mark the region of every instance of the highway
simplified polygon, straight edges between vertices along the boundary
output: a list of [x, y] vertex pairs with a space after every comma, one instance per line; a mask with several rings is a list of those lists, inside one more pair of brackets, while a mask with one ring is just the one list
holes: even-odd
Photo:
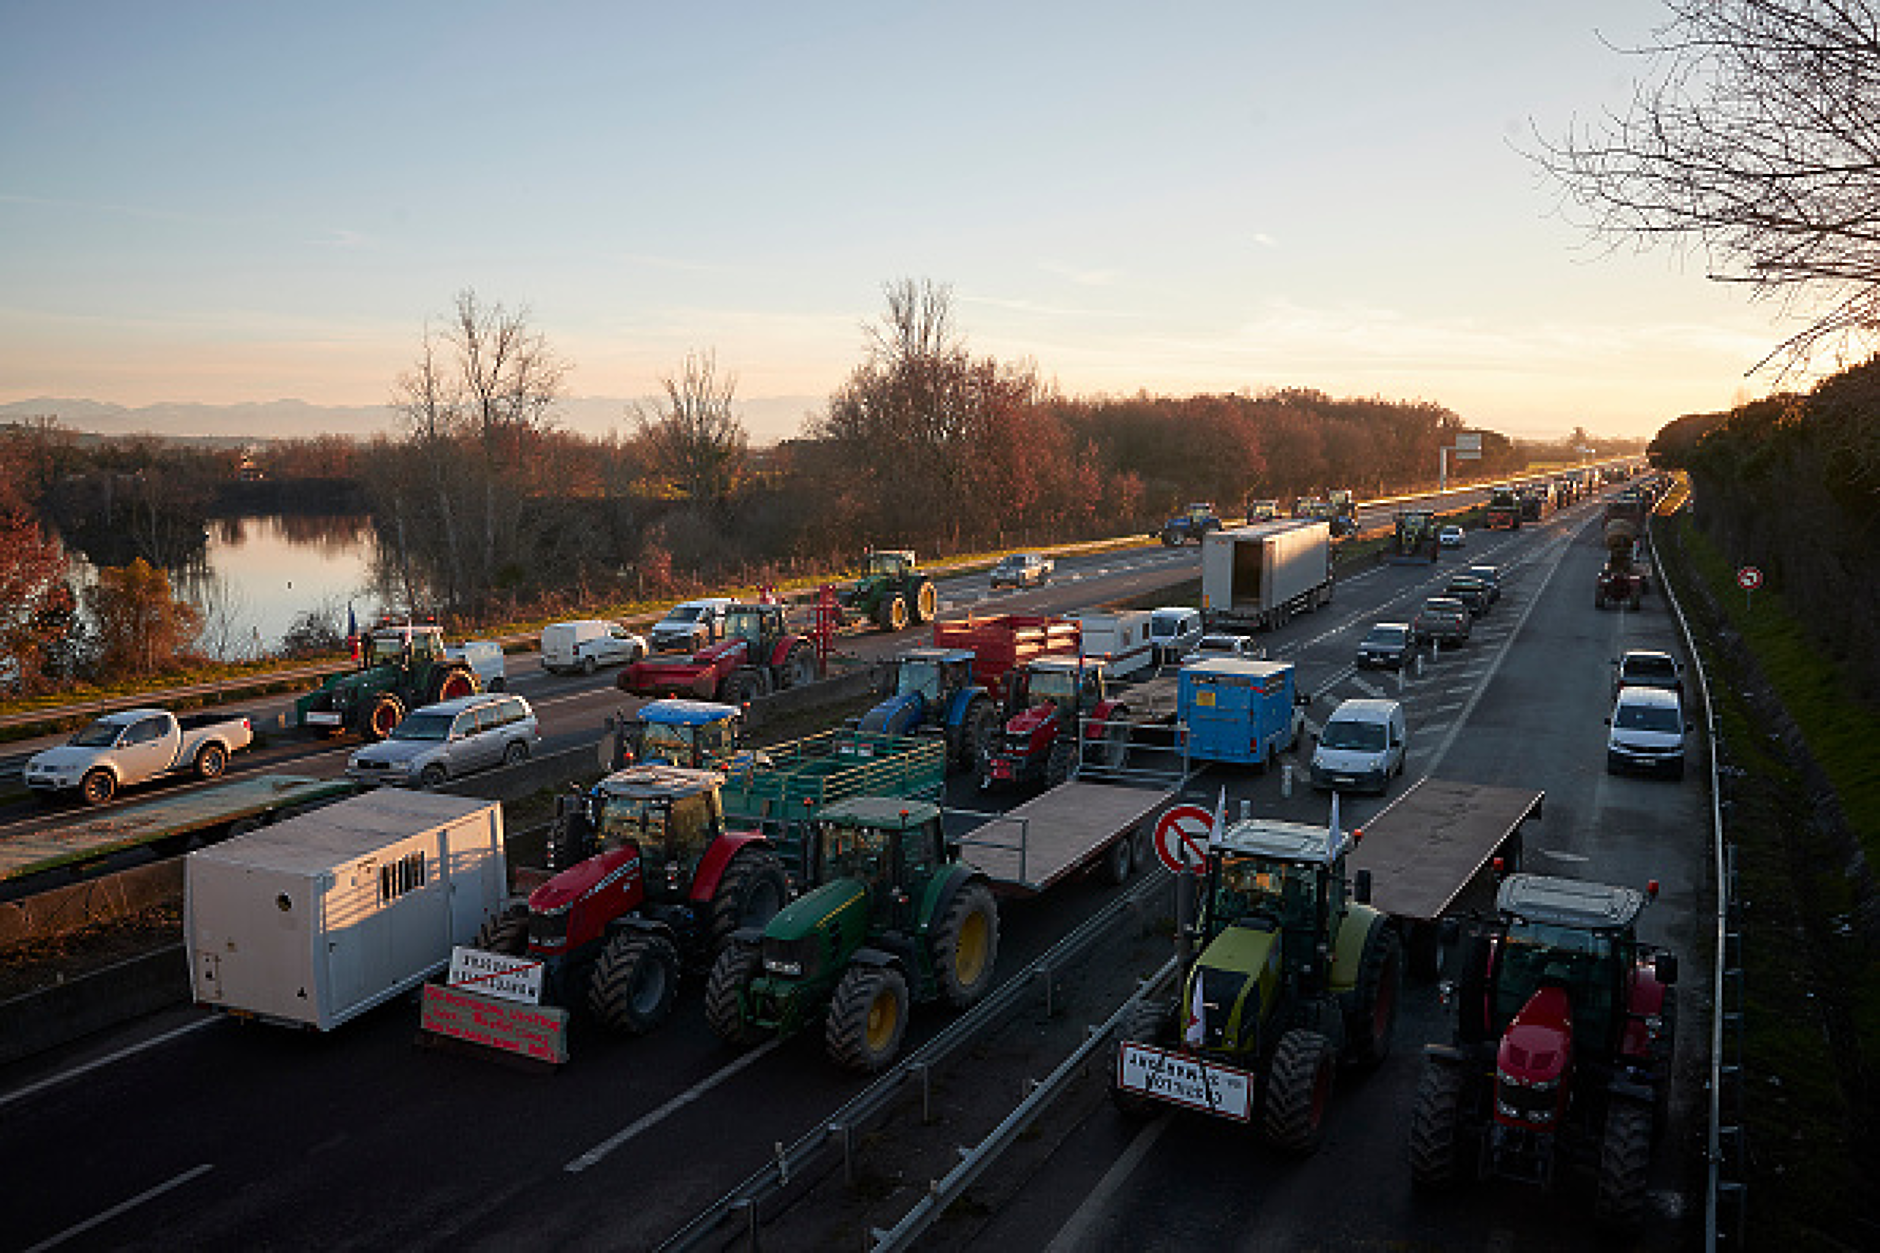
[[[653, 1247], [863, 1086], [829, 1067], [813, 1039], [742, 1055], [727, 1052], [704, 1027], [694, 987], [663, 1031], [635, 1041], [580, 1031], [573, 1064], [553, 1078], [411, 1049], [415, 1009], [393, 1003], [325, 1038], [251, 1026], [179, 1009], [0, 1073], [0, 1166], [9, 1182], [7, 1245], [74, 1247]], [[1462, 557], [1506, 567], [1505, 594], [1465, 646], [1405, 678], [1351, 669], [1353, 646], [1372, 620], [1405, 618], [1456, 565], [1367, 568], [1341, 580], [1333, 605], [1262, 638], [1276, 656], [1296, 661], [1318, 721], [1343, 697], [1391, 693], [1406, 701], [1412, 737], [1408, 773], [1547, 790], [1545, 817], [1528, 835], [1528, 869], [1664, 889], [1644, 928], [1699, 970], [1694, 921], [1705, 878], [1705, 805], [1698, 771], [1677, 782], [1606, 776], [1603, 749], [1610, 660], [1628, 647], [1679, 649], [1661, 597], [1637, 613], [1595, 612], [1589, 590], [1602, 553], [1585, 504], [1515, 533], [1472, 534]], [[1441, 1008], [1428, 984], [1409, 984], [1392, 1057], [1371, 1075], [1341, 1075], [1324, 1152], [1302, 1164], [1282, 1159], [1240, 1129], [1186, 1116], [1131, 1123], [1108, 1105], [1101, 1068], [1067, 1097], [1053, 1128], [930, 1238], [932, 1247], [1217, 1249], [1388, 1247], [1574, 1249], [1601, 1247], [1583, 1178], [1548, 1194], [1492, 1183], [1434, 1200], [1411, 1191], [1403, 1144], [1422, 1042], [1447, 1038]], [[983, 573], [942, 580], [947, 608], [1068, 609], [1195, 578], [1196, 550], [1155, 548], [1065, 559], [1048, 587], [986, 599]], [[1701, 979], [1681, 986], [1680, 1076], [1672, 1129], [1655, 1158], [1651, 1217], [1635, 1248], [1678, 1246], [1702, 1131], [1695, 1075], [1705, 1020]], [[828, 1200], [831, 1183], [798, 1204], [768, 1248], [855, 1247], [861, 1228], [890, 1226], [926, 1183], [892, 1174]], [[1082, 880], [1004, 911], [1000, 971], [1007, 976], [1104, 905], [1114, 891]], [[1047, 1060], [1020, 1033], [974, 1057], [968, 1077], [945, 1085], [941, 1121], [1012, 1098]], [[590, 738], [621, 695], [593, 681], [518, 672], [513, 686], [536, 703], [554, 740]], [[1190, 785], [1187, 798], [1212, 807], [1219, 790], [1263, 814], [1323, 822], [1326, 798], [1271, 774], [1210, 771]], [[1167, 944], [1118, 937], [1117, 975], [1165, 959]], [[911, 637], [857, 636], [858, 654], [889, 652]], [[345, 750], [301, 744], [302, 760], [336, 768]], [[947, 1015], [917, 1010], [909, 1041], [930, 1037]], [[1369, 797], [1346, 805], [1346, 822], [1360, 824], [1384, 802]]]

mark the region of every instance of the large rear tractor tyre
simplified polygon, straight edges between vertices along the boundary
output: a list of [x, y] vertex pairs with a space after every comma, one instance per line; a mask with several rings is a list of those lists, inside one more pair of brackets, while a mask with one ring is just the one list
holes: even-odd
[[778, 686], [784, 690], [805, 686], [815, 681], [817, 676], [816, 660], [812, 647], [806, 642], [799, 642], [791, 647], [778, 674]]
[[460, 698], [476, 694], [479, 690], [479, 684], [474, 674], [467, 669], [453, 667], [440, 672], [433, 684], [432, 703]]
[[368, 742], [378, 742], [387, 738], [404, 717], [405, 708], [395, 695], [384, 693], [375, 698], [366, 708], [360, 720], [360, 731], [362, 738]]
[[473, 941], [473, 946], [479, 950], [510, 956], [522, 956], [527, 948], [528, 912], [526, 907], [518, 906], [506, 910], [485, 921]]
[[211, 780], [221, 776], [227, 768], [228, 753], [220, 744], [205, 744], [197, 753], [193, 765], [194, 772], [197, 778], [204, 780]]
[[589, 988], [588, 1004], [595, 1017], [608, 1027], [634, 1035], [646, 1034], [661, 1024], [670, 1014], [680, 978], [679, 956], [670, 941], [659, 935], [623, 932], [613, 937], [596, 963]]
[[710, 972], [705, 993], [705, 1012], [708, 1024], [716, 1035], [729, 1045], [741, 1049], [749, 1048], [760, 1042], [766, 1033], [753, 1024], [744, 1012], [744, 995], [761, 970], [761, 954], [758, 948], [749, 944], [733, 943], [720, 953]]
[[1408, 1151], [1413, 1183], [1419, 1188], [1438, 1189], [1452, 1186], [1460, 1177], [1463, 1152], [1462, 1119], [1466, 1077], [1459, 1067], [1426, 1061], [1413, 1107], [1409, 1132]]
[[116, 778], [110, 771], [102, 768], [95, 768], [84, 775], [81, 781], [79, 791], [81, 799], [86, 805], [99, 806], [109, 803], [116, 795], [118, 787]]
[[1281, 1038], [1271, 1063], [1264, 1100], [1263, 1125], [1268, 1139], [1282, 1151], [1302, 1158], [1317, 1152], [1323, 1141], [1323, 1119], [1329, 1105], [1335, 1079], [1336, 1061], [1330, 1042], [1322, 1035], [1305, 1029], [1293, 1029]]
[[930, 579], [922, 579], [915, 590], [912, 607], [912, 619], [915, 624], [923, 624], [936, 618], [938, 613], [937, 589]]
[[992, 984], [999, 937], [999, 922], [996, 904], [988, 887], [974, 882], [962, 888], [955, 896], [934, 932], [933, 955], [935, 974], [945, 1001], [955, 1009], [968, 1009], [983, 998]]
[[[1118, 1037], [1119, 1053], [1123, 1044], [1134, 1043], [1163, 1046], [1172, 1042], [1172, 1016], [1169, 1003], [1163, 1001], [1139, 1001], [1125, 1020]], [[1137, 1119], [1147, 1119], [1168, 1107], [1143, 1095], [1120, 1087], [1117, 1082], [1117, 1069], [1113, 1067], [1110, 1080], [1111, 1101], [1122, 1114]]]
[[754, 671], [738, 670], [727, 676], [721, 684], [720, 702], [740, 707], [756, 699], [761, 693], [761, 682]]
[[988, 758], [996, 728], [996, 716], [989, 699], [979, 698], [971, 704], [962, 721], [956, 755], [957, 764], [963, 771], [980, 771]]
[[1652, 1114], [1649, 1106], [1626, 1100], [1614, 1100], [1608, 1110], [1601, 1144], [1595, 1216], [1599, 1222], [1610, 1227], [1628, 1228], [1636, 1226], [1643, 1218], [1651, 1142]]
[[734, 855], [721, 876], [710, 906], [706, 960], [714, 960], [737, 931], [746, 928], [762, 928], [782, 909], [787, 899], [787, 880], [781, 860], [768, 848], [747, 846]]
[[1365, 942], [1346, 1026], [1352, 1059], [1357, 1065], [1371, 1067], [1380, 1064], [1390, 1053], [1401, 994], [1403, 961], [1400, 939], [1385, 919], [1375, 919]]
[[908, 988], [902, 975], [891, 967], [851, 964], [835, 991], [825, 1025], [825, 1048], [832, 1061], [846, 1069], [861, 1073], [875, 1074], [889, 1065], [898, 1052], [905, 1032], [909, 1001]]
[[890, 594], [884, 596], [878, 607], [876, 616], [878, 625], [883, 631], [900, 632], [907, 627], [909, 620], [909, 611], [906, 598], [898, 594]]
[[1068, 739], [1060, 737], [1053, 745], [1047, 758], [1045, 774], [1047, 787], [1055, 787], [1065, 782], [1071, 777], [1076, 758], [1076, 748]]

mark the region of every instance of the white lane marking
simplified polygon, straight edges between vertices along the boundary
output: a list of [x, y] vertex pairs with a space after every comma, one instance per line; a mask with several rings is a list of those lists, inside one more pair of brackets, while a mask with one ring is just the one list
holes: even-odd
[[212, 1164], [202, 1164], [166, 1182], [148, 1190], [28, 1248], [24, 1253], [34, 1253], [53, 1248], [67, 1241], [117, 1217], [135, 1207], [186, 1183], [214, 1169]]
[[1352, 685], [1374, 698], [1382, 698], [1385, 694], [1384, 689], [1358, 677], [1354, 674], [1350, 681]]
[[117, 1052], [52, 1075], [21, 1088], [0, 1096], [0, 1106], [17, 1101], [92, 1071], [112, 1064], [186, 1034], [214, 1024], [218, 1020], [213, 1017], [205, 1017], [166, 1033], [125, 1048]]
[[1119, 1191], [1172, 1121], [1172, 1115], [1165, 1113], [1141, 1131], [1096, 1184], [1086, 1199], [1070, 1217], [1045, 1249], [1043, 1253], [1074, 1253], [1103, 1244], [1094, 1229], [1111, 1197]]
[[775, 1038], [745, 1055], [688, 1090], [678, 1095], [564, 1166], [566, 1173], [578, 1173], [598, 1163], [618, 1148], [708, 1092], [780, 1046], [782, 1040]]

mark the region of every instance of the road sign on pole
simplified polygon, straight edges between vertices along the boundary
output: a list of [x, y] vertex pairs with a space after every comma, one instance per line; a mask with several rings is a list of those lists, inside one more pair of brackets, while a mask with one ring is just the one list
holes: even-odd
[[1752, 593], [1761, 586], [1763, 579], [1762, 573], [1758, 567], [1752, 566], [1746, 566], [1739, 568], [1735, 579], [1745, 592], [1746, 612], [1751, 608]]
[[1172, 873], [1200, 873], [1205, 869], [1207, 848], [1214, 821], [1212, 814], [1202, 806], [1190, 804], [1172, 806], [1158, 821], [1154, 835], [1154, 843], [1158, 857]]

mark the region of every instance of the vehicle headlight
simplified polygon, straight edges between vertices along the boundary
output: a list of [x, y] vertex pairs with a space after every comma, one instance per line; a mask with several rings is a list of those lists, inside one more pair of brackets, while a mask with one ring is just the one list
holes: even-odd
[[802, 973], [802, 967], [800, 961], [789, 961], [772, 958], [766, 958], [763, 963], [767, 973], [788, 977], [800, 977]]

